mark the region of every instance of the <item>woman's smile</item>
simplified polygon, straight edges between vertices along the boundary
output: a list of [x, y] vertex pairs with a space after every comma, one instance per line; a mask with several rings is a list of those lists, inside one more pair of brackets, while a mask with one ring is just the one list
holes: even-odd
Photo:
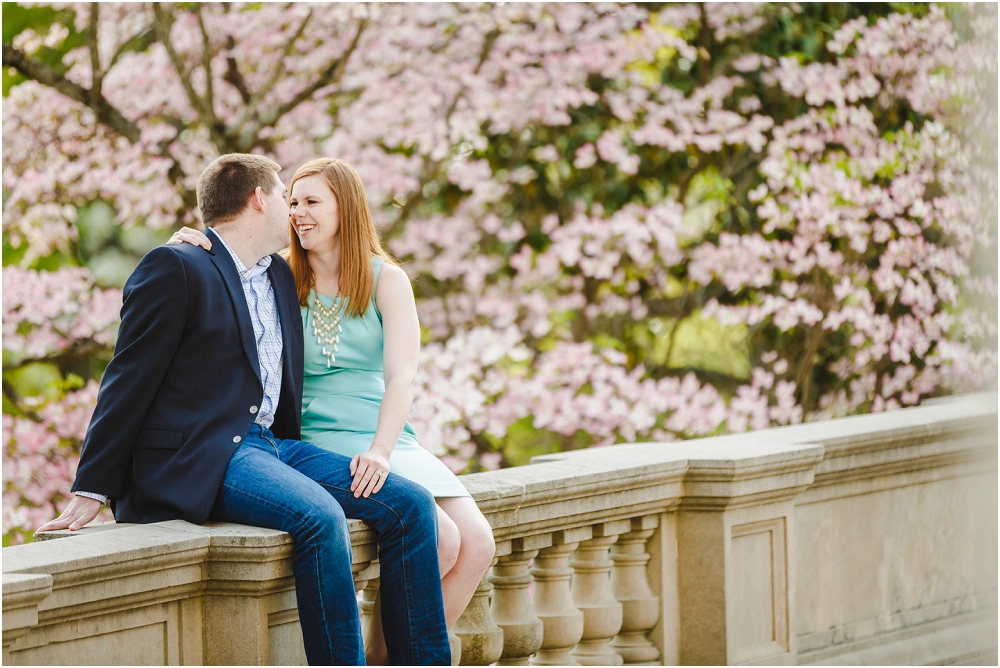
[[305, 250], [315, 251], [334, 243], [338, 235], [340, 214], [336, 197], [323, 177], [315, 175], [300, 178], [292, 185], [290, 196], [290, 219], [300, 243]]

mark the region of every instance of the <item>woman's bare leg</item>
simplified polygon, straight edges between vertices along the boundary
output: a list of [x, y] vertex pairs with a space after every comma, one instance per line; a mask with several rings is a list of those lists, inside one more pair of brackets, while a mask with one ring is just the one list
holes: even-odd
[[[439, 551], [439, 567], [443, 578], [455, 567], [460, 554], [460, 545], [461, 537], [457, 526], [439, 505], [437, 510], [438, 514]], [[366, 635], [366, 663], [371, 666], [378, 665], [388, 665], [388, 654], [385, 642], [381, 616], [381, 599], [380, 591], [376, 596], [371, 618]], [[448, 605], [446, 601], [445, 607], [447, 619]], [[448, 627], [452, 627], [453, 621], [449, 621]]]
[[460, 533], [460, 541], [458, 555], [454, 567], [443, 573], [442, 585], [445, 613], [448, 628], [451, 629], [468, 605], [480, 582], [482, 577], [489, 568], [495, 553], [495, 546], [491, 526], [470, 497], [445, 497], [437, 499], [437, 503]]

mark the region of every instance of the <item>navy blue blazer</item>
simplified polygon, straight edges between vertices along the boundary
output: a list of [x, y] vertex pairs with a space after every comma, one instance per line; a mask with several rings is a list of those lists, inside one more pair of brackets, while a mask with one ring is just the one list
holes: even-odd
[[[200, 524], [207, 521], [231, 458], [252, 426], [263, 395], [255, 338], [249, 310], [235, 263], [213, 231], [207, 231], [213, 245], [211, 252], [189, 244], [159, 246], [146, 254], [125, 284], [121, 323], [114, 356], [103, 376], [97, 404], [86, 436], [73, 490], [107, 494], [117, 521], [139, 523], [181, 519]], [[281, 392], [271, 430], [280, 438], [300, 438], [303, 361], [303, 328], [293, 277], [286, 262], [275, 254], [268, 270], [280, 318], [283, 341]]]

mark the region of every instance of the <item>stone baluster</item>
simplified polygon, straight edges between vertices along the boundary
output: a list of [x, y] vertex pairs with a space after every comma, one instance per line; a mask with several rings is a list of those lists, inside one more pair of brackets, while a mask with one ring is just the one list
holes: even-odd
[[362, 592], [362, 597], [359, 603], [359, 609], [362, 620], [362, 627], [364, 638], [367, 640], [370, 636], [376, 598], [378, 594], [380, 580], [377, 578], [368, 581]]
[[378, 562], [363, 561], [353, 563], [351, 567], [356, 593], [365, 590], [369, 582], [379, 577], [380, 571]]
[[[471, 601], [451, 631], [461, 640], [461, 658], [460, 665], [489, 665], [494, 663], [500, 658], [503, 648], [503, 632], [494, 622], [490, 613], [488, 597], [493, 588], [487, 573], [482, 579]], [[511, 553], [511, 545], [508, 541], [497, 545], [497, 555], [491, 564], [496, 564], [499, 557]]]
[[592, 538], [592, 528], [588, 526], [554, 532], [551, 536], [552, 545], [539, 551], [534, 560], [534, 568], [530, 570], [535, 582], [533, 604], [534, 612], [543, 623], [543, 636], [541, 646], [531, 661], [532, 665], [551, 665], [556, 666], [579, 665], [570, 652], [582, 637], [584, 626], [584, 614], [575, 606], [571, 595], [570, 582], [573, 572], [569, 565], [569, 559], [579, 542]]
[[452, 666], [457, 666], [461, 665], [462, 651], [462, 642], [460, 637], [454, 633], [454, 629], [450, 629], [448, 633], [452, 658]]
[[645, 636], [655, 626], [659, 617], [659, 600], [651, 591], [647, 580], [646, 565], [651, 557], [646, 551], [646, 543], [653, 534], [658, 520], [656, 514], [632, 519], [630, 532], [619, 536], [617, 542], [613, 545], [611, 558], [614, 564], [611, 579], [612, 591], [624, 609], [621, 630], [611, 643], [611, 647], [622, 657], [625, 665], [658, 665], [659, 651]]
[[574, 571], [572, 591], [574, 603], [584, 614], [584, 631], [581, 639], [571, 654], [582, 665], [622, 665], [622, 657], [609, 647], [611, 639], [620, 631], [622, 623], [622, 604], [617, 601], [611, 589], [610, 574], [613, 563], [608, 557], [609, 549], [621, 533], [627, 533], [631, 528], [630, 520], [621, 520], [593, 525], [593, 539], [580, 542], [570, 563]]
[[530, 595], [528, 589], [533, 579], [528, 568], [530, 562], [538, 553], [538, 549], [552, 546], [551, 535], [545, 534], [512, 540], [512, 553], [499, 558], [490, 581], [494, 586], [492, 609], [493, 620], [503, 631], [503, 652], [497, 665], [528, 665], [529, 659], [542, 645], [543, 623], [531, 610]]
[[351, 543], [352, 561], [351, 568], [356, 592], [362, 592], [358, 604], [362, 633], [366, 645], [371, 633], [371, 627], [379, 588], [380, 566], [377, 553], [377, 545], [373, 531], [359, 520], [349, 520], [349, 526], [351, 533]]

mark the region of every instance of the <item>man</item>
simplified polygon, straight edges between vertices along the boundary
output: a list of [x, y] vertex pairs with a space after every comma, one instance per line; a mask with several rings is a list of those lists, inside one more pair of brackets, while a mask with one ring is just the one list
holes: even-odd
[[425, 489], [398, 476], [389, 476], [378, 494], [356, 499], [347, 458], [299, 441], [303, 359], [302, 323], [292, 274], [287, 264], [274, 253], [288, 245], [288, 209], [277, 163], [261, 156], [232, 154], [215, 159], [200, 176], [197, 197], [214, 250], [185, 244], [156, 247], [144, 257], [125, 285], [122, 318], [115, 354], [104, 375], [73, 488], [76, 495], [62, 515], [38, 530], [78, 529], [95, 518], [102, 503], [109, 499], [117, 521], [146, 523], [175, 519], [229, 521], [289, 531], [295, 542], [294, 569], [297, 599], [307, 658], [312, 665], [364, 664], [364, 652], [351, 568], [351, 552], [346, 517], [361, 518], [376, 531], [380, 547], [382, 612], [391, 664], [450, 665], [450, 649], [445, 624], [438, 566], [436, 512], [433, 499]]

